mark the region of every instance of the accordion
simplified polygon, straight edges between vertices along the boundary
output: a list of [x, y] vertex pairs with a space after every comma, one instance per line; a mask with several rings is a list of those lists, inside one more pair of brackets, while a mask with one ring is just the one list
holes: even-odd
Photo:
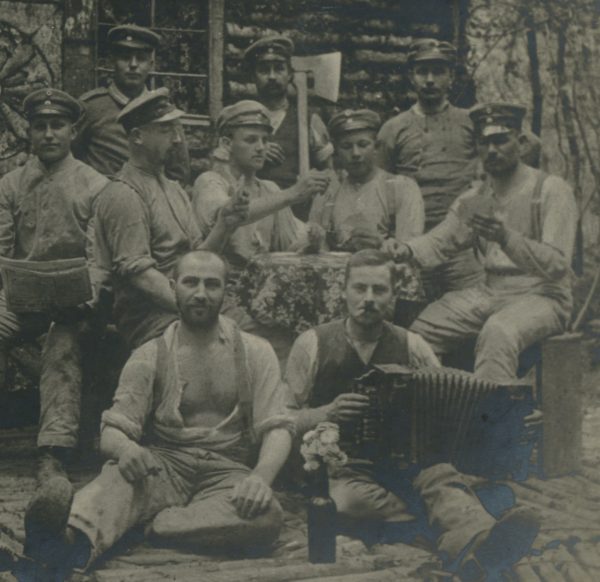
[[369, 396], [370, 406], [360, 419], [342, 428], [342, 443], [346, 445], [351, 456], [370, 460], [391, 459], [403, 466], [418, 464], [421, 468], [440, 462], [450, 462], [460, 471], [489, 477], [522, 479], [526, 478], [534, 440], [525, 430], [523, 419], [534, 410], [533, 390], [531, 386], [519, 384], [495, 384], [463, 371], [450, 368], [411, 369], [394, 364], [376, 366], [366, 374], [354, 381], [353, 392]]

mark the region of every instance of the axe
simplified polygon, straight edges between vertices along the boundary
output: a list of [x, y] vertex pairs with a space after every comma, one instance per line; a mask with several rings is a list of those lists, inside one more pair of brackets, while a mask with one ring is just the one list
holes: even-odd
[[341, 51], [327, 54], [301, 57], [293, 56], [291, 60], [294, 73], [294, 84], [296, 88], [297, 96], [298, 130], [299, 174], [304, 176], [309, 170], [309, 141], [308, 94], [308, 74], [311, 73], [314, 80], [313, 94], [335, 103], [338, 99], [341, 70]]

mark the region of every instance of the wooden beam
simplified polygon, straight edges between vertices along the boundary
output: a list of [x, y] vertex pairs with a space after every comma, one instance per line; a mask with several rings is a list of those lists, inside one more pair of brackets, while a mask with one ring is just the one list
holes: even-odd
[[224, 58], [224, 22], [225, 0], [209, 0], [209, 107], [209, 112], [212, 119], [216, 119], [223, 105], [223, 80]]

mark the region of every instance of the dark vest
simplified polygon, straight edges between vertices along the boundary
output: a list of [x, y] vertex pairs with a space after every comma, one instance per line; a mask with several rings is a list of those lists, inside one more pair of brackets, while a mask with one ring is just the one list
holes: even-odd
[[297, 180], [299, 169], [298, 140], [298, 128], [297, 109], [295, 105], [290, 102], [285, 116], [281, 124], [276, 133], [272, 136], [271, 140], [276, 142], [283, 148], [285, 155], [285, 161], [280, 165], [272, 165], [267, 163], [263, 169], [256, 175], [262, 179], [267, 179], [273, 181], [282, 189], [290, 188]]
[[309, 404], [311, 408], [317, 407], [330, 403], [340, 394], [352, 391], [352, 381], [369, 371], [373, 365], [390, 364], [408, 365], [409, 359], [407, 334], [406, 330], [388, 323], [384, 323], [384, 329], [371, 358], [369, 364], [364, 364], [354, 347], [347, 341], [345, 333], [345, 320], [339, 319], [315, 328], [318, 342], [318, 365], [314, 386]]

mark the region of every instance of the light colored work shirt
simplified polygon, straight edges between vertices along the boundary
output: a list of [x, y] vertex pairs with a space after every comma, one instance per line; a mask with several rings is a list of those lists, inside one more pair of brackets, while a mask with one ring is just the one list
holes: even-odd
[[93, 258], [93, 217], [98, 195], [108, 183], [107, 179], [92, 168], [68, 155], [48, 168], [36, 157], [31, 157], [25, 165], [6, 174], [0, 181], [0, 256], [23, 260], [41, 261], [84, 257]]
[[[481, 194], [477, 185], [457, 199], [444, 221], [428, 233], [409, 242], [416, 260], [422, 267], [432, 267], [442, 263], [459, 250], [471, 247], [477, 248], [488, 277], [509, 275], [529, 287], [543, 286], [551, 296], [555, 287], [570, 287], [569, 278], [571, 259], [574, 247], [578, 211], [571, 187], [560, 177], [548, 175], [543, 184], [540, 203], [541, 240], [535, 240], [532, 228], [532, 199], [539, 170], [522, 165], [524, 179], [503, 197], [496, 197], [489, 183]], [[465, 209], [477, 196], [488, 201], [496, 218], [503, 220], [508, 232], [506, 244], [502, 247], [497, 243], [474, 238], [473, 232], [464, 218]]]
[[353, 227], [358, 225], [369, 228], [384, 239], [395, 238], [399, 241], [404, 241], [422, 234], [424, 229], [424, 203], [418, 186], [413, 179], [403, 176], [395, 176], [378, 168], [373, 177], [365, 183], [353, 183], [348, 176], [343, 177], [339, 187], [328, 190], [324, 195], [315, 197], [309, 219], [322, 225], [325, 230], [335, 233], [336, 249], [344, 249], [352, 234]]
[[152, 268], [169, 277], [178, 258], [182, 255], [201, 246], [203, 238], [194, 217], [188, 196], [178, 183], [165, 177], [163, 173], [153, 174], [126, 162], [118, 176], [124, 181], [113, 181], [103, 192], [99, 198], [96, 216], [96, 253], [98, 266], [112, 274], [115, 292], [115, 316], [120, 330], [133, 346], [153, 336], [153, 328], [163, 329], [164, 318], [171, 321], [177, 317], [175, 313], [167, 312], [158, 307], [141, 291], [130, 282], [131, 277]]
[[[213, 427], [187, 426], [180, 411], [181, 403], [187, 386], [181, 377], [178, 359], [178, 321], [168, 327], [163, 336], [168, 350], [167, 375], [157, 373], [157, 339], [148, 342], [133, 352], [122, 372], [112, 407], [102, 415], [102, 427], [110, 426], [119, 430], [135, 441], [140, 441], [148, 421], [155, 436], [173, 445], [190, 446], [224, 453], [246, 447], [249, 443], [243, 442], [245, 425], [240, 405], [236, 404], [226, 418]], [[252, 428], [258, 440], [271, 429], [283, 428], [294, 434], [294, 423], [285, 406], [285, 396], [277, 357], [267, 341], [241, 331], [241, 338], [245, 353], [245, 371], [252, 400]], [[235, 324], [226, 317], [219, 316], [219, 330], [216, 349], [211, 349], [210, 361], [206, 361], [206, 372], [199, 381], [213, 390], [230, 389], [235, 377], [234, 342]], [[160, 385], [160, 379], [166, 376], [166, 385]], [[198, 352], [198, 360], [203, 361], [203, 354]]]
[[[289, 208], [285, 208], [254, 222], [238, 227], [230, 237], [224, 252], [232, 266], [241, 267], [256, 254], [268, 252], [288, 251], [291, 245], [306, 239], [308, 228], [306, 224], [295, 217]], [[229, 200], [232, 193], [236, 187], [236, 180], [228, 170], [228, 163], [219, 163], [219, 170], [207, 171], [198, 177], [193, 187], [192, 200], [195, 215], [202, 233], [206, 236], [214, 225], [218, 212]], [[255, 178], [248, 186], [251, 201], [255, 199], [281, 196], [280, 188], [273, 182]]]

